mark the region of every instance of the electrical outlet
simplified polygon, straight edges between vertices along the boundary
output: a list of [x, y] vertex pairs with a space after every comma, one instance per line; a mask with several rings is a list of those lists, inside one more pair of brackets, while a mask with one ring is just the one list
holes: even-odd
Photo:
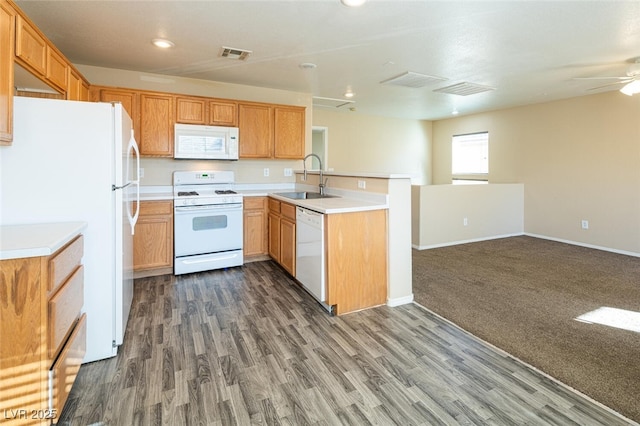
[[358, 188], [361, 189], [366, 189], [366, 181], [362, 180], [358, 180]]
[[468, 218], [466, 217], [464, 218], [463, 219], [463, 226], [468, 226]]
[[289, 177], [292, 176], [292, 169], [290, 168], [285, 168], [284, 171], [284, 175], [285, 177]]
[[269, 168], [264, 168], [263, 171], [263, 176], [265, 177], [269, 177], [270, 173], [270, 172]]
[[138, 176], [139, 178], [143, 178], [144, 176], [144, 168], [139, 168], [138, 172]]
[[582, 229], [586, 230], [589, 229], [589, 221], [587, 220], [583, 220], [582, 219], [581, 224]]

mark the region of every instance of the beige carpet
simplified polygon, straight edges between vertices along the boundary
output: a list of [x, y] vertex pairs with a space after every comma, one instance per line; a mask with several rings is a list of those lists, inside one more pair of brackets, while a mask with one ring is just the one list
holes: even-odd
[[606, 326], [575, 321], [576, 317], [601, 307], [609, 307], [640, 312], [640, 258], [591, 249], [525, 236], [514, 237], [413, 252], [413, 292], [417, 302], [486, 341], [508, 352], [635, 421], [640, 422], [640, 333]]

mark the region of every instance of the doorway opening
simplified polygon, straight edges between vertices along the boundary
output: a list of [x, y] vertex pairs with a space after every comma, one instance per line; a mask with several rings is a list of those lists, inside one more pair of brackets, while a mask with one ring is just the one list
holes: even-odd
[[[321, 159], [324, 171], [329, 170], [328, 165], [328, 158], [327, 154], [328, 150], [328, 127], [318, 126], [312, 126], [312, 153], [318, 155]], [[312, 169], [319, 169], [318, 160], [314, 157], [312, 157]]]

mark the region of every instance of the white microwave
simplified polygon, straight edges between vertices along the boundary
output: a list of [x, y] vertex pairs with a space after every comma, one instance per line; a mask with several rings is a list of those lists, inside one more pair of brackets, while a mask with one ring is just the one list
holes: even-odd
[[175, 124], [174, 145], [174, 158], [179, 159], [208, 159], [231, 160], [238, 160], [239, 138], [239, 129], [235, 127], [209, 126], [203, 125], [181, 124]]

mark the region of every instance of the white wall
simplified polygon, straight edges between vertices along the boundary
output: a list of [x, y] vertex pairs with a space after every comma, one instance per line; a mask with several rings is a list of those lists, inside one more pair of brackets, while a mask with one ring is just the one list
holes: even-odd
[[[437, 184], [449, 183], [451, 178], [451, 137], [456, 134], [480, 131], [489, 131], [489, 182], [494, 183], [524, 183], [524, 233], [552, 239], [640, 256], [640, 96], [629, 97], [615, 91], [594, 95], [485, 113], [439, 121], [433, 123], [433, 181]], [[581, 220], [589, 220], [589, 230], [581, 229]]]
[[430, 121], [408, 120], [366, 115], [348, 112], [336, 112], [325, 109], [315, 108], [313, 112], [313, 126], [328, 126], [328, 167], [337, 171], [376, 173], [396, 173], [412, 175], [412, 184], [429, 184], [431, 180], [431, 151], [432, 125]]
[[413, 227], [412, 240], [414, 248], [425, 249], [482, 240], [524, 234], [524, 184], [479, 184], [477, 185], [443, 185], [413, 186], [412, 191]]

